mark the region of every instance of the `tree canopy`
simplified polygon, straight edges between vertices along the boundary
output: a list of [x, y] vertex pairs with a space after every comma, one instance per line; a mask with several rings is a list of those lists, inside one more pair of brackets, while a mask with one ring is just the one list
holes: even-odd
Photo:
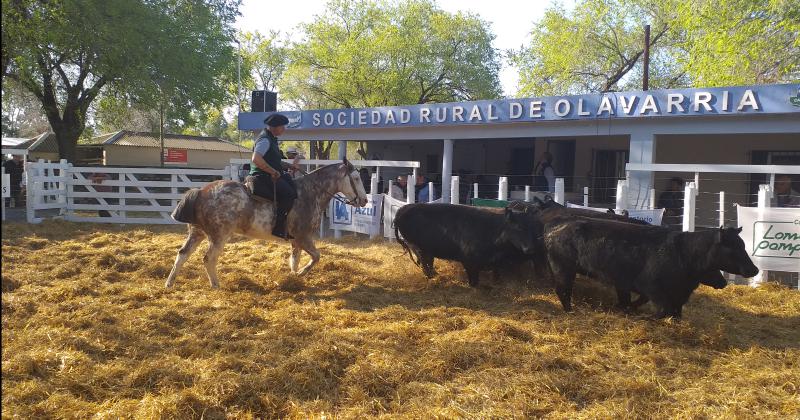
[[674, 0], [582, 0], [570, 11], [557, 4], [548, 8], [543, 18], [533, 27], [529, 45], [511, 54], [511, 60], [520, 70], [520, 95], [554, 95], [639, 89], [643, 75], [644, 25], [651, 25], [650, 88], [778, 83], [797, 80], [800, 67], [800, 3], [790, 0], [729, 0], [719, 1], [701, 0], [689, 2]]
[[103, 91], [113, 91], [117, 96], [139, 104], [167, 104], [174, 112], [186, 114], [207, 104], [219, 103], [224, 97], [224, 89], [220, 81], [224, 73], [230, 72], [233, 56], [231, 27], [238, 12], [239, 0], [161, 0], [141, 1], [119, 0], [67, 0], [56, 2], [37, 0], [3, 0], [3, 50], [2, 63], [3, 77], [15, 80], [37, 98], [58, 140], [61, 157], [72, 161], [78, 138], [85, 129], [90, 106]]

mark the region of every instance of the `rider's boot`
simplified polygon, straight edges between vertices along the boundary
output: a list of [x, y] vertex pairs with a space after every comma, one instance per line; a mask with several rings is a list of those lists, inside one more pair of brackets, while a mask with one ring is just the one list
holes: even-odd
[[276, 212], [276, 219], [275, 224], [272, 231], [272, 235], [283, 239], [290, 240], [295, 238], [287, 233], [286, 228], [287, 213], [279, 209]]

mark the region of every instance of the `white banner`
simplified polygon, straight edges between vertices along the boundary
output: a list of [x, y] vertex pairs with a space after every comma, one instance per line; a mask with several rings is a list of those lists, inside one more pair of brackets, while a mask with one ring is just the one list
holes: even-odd
[[[663, 216], [665, 209], [661, 209], [632, 209], [628, 210], [628, 217], [634, 219], [641, 220], [652, 225], [661, 226]], [[567, 202], [567, 207], [572, 208], [578, 208], [605, 213], [610, 209], [589, 207]]]
[[3, 174], [2, 177], [2, 198], [10, 197], [10, 174]]
[[[331, 200], [329, 205], [330, 225], [331, 229], [335, 229], [360, 233], [371, 235], [379, 233], [381, 216], [381, 209], [383, 202], [379, 194], [373, 195], [367, 194], [368, 202], [365, 207], [355, 207], [336, 200]], [[344, 198], [342, 195], [336, 195], [338, 196]]]
[[800, 272], [800, 209], [792, 208], [760, 208], [737, 206], [738, 224], [743, 228], [740, 235], [753, 262], [759, 269], [779, 271]]
[[[404, 200], [399, 200], [384, 194], [383, 207], [383, 215], [384, 237], [391, 238], [395, 238], [393, 221], [396, 213], [401, 207], [408, 203]], [[425, 202], [425, 204], [429, 204], [442, 203], [442, 199], [440, 198], [431, 202]]]

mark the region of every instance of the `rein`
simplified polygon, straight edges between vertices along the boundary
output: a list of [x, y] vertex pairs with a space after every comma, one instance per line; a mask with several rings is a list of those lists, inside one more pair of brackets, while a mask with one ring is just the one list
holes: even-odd
[[[335, 194], [330, 193], [326, 191], [326, 195], [327, 194], [333, 199], [343, 204], [352, 205], [355, 201], [349, 199], [343, 198]], [[357, 189], [352, 178], [350, 175], [350, 171], [345, 171], [345, 177], [349, 180], [352, 190], [357, 193]]]

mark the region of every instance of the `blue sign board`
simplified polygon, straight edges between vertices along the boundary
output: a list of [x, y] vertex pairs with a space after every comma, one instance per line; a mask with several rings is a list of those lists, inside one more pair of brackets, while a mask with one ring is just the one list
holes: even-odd
[[[290, 119], [288, 128], [301, 130], [442, 126], [569, 120], [589, 120], [623, 118], [646, 118], [709, 115], [731, 115], [754, 114], [800, 113], [800, 84], [787, 84], [699, 89], [684, 89], [619, 92], [566, 96], [519, 99], [510, 99], [353, 109], [334, 109], [281, 112]], [[239, 128], [243, 130], [255, 130], [263, 128], [263, 119], [271, 113], [239, 113]]]

